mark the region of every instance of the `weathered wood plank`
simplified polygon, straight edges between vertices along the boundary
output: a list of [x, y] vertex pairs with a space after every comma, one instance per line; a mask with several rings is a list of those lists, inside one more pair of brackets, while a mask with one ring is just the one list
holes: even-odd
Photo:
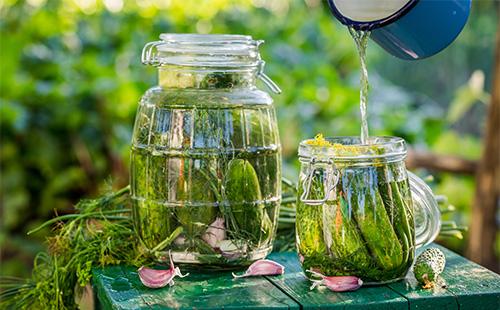
[[[457, 299], [453, 293], [440, 285], [435, 286], [433, 289], [422, 289], [418, 284], [411, 271], [404, 280], [394, 283], [388, 285], [391, 289], [405, 297], [409, 301], [410, 309], [428, 310], [441, 309], [446, 310], [459, 309]], [[444, 270], [443, 277], [448, 278], [447, 269]], [[426, 247], [418, 250], [417, 253], [421, 253]], [[447, 259], [451, 259], [450, 258], [447, 254]], [[432, 247], [436, 246], [434, 243]]]
[[480, 266], [437, 244], [433, 244], [430, 246], [440, 248], [445, 254], [447, 262], [438, 284], [435, 288], [428, 290], [423, 289], [417, 284], [411, 271], [407, 276], [405, 280], [388, 285], [394, 290], [409, 300], [410, 305], [410, 309], [474, 309], [500, 309], [500, 277], [499, 275]]
[[364, 287], [355, 292], [334, 293], [324, 288], [319, 290], [309, 290], [310, 282], [304, 275], [299, 265], [296, 253], [279, 253], [270, 255], [270, 259], [279, 262], [285, 266], [285, 275], [276, 277], [269, 277], [267, 278], [284, 291], [301, 305], [305, 309], [373, 309], [408, 309], [408, 304], [407, 300], [386, 286], [378, 286]]
[[487, 309], [500, 309], [500, 276], [497, 274], [477, 264], [466, 259], [443, 247], [438, 246], [445, 254], [447, 258], [446, 266], [442, 276], [447, 286], [447, 290], [455, 295], [459, 305], [459, 309], [472, 309], [476, 310]]
[[262, 309], [291, 308], [298, 308], [299, 304], [305, 309], [428, 309], [500, 309], [500, 275], [475, 264], [440, 246], [433, 244], [443, 250], [447, 258], [447, 264], [442, 276], [442, 284], [431, 290], [424, 290], [419, 287], [411, 273], [402, 281], [383, 286], [364, 287], [355, 292], [337, 293], [331, 292], [326, 289], [309, 291], [310, 283], [302, 272], [297, 258], [296, 253], [272, 253], [269, 258], [283, 264], [286, 268], [285, 275], [280, 276], [258, 277], [233, 280], [229, 272], [195, 272], [188, 277], [176, 280], [176, 286], [155, 290], [145, 288], [141, 283], [134, 268], [117, 266], [94, 270], [93, 284], [102, 308], [107, 309], [165, 309], [174, 308], [181, 309], [194, 308], [209, 309], [258, 308]]
[[93, 270], [93, 290], [98, 299], [95, 306], [99, 309], [147, 309], [149, 308], [139, 292], [133, 287], [123, 271], [122, 266], [111, 266], [104, 268], [97, 268]]
[[284, 293], [263, 277], [247, 278], [233, 280], [231, 272], [200, 272], [192, 273], [188, 278], [175, 278], [175, 286], [158, 289], [150, 289], [143, 286], [139, 279], [135, 268], [120, 266], [94, 270], [94, 287], [103, 309], [221, 309], [245, 308], [258, 309], [279, 309], [300, 308], [297, 304]]

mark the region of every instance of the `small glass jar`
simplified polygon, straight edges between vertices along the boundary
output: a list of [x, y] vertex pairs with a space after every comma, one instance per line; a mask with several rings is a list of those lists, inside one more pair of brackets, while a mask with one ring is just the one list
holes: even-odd
[[200, 264], [224, 267], [249, 265], [252, 261], [264, 258], [271, 250], [276, 228], [281, 186], [281, 150], [274, 107], [268, 93], [256, 87], [256, 82], [259, 78], [274, 91], [279, 93], [279, 89], [263, 72], [263, 65], [258, 49], [262, 41], [255, 41], [250, 36], [226, 35], [162, 34], [159, 41], [149, 43], [143, 48], [142, 63], [158, 67], [159, 85], [148, 90], [141, 99], [136, 118], [132, 140], [131, 163], [131, 187], [135, 228], [144, 247], [164, 259], [169, 251], [176, 263]]
[[338, 137], [324, 140], [320, 143], [316, 140], [306, 140], [300, 143], [299, 156], [301, 167], [299, 180], [296, 227], [297, 247], [302, 267], [307, 276], [310, 276], [309, 270], [329, 276], [347, 275], [360, 277], [366, 284], [379, 284], [394, 281], [404, 277], [412, 264], [416, 247], [432, 242], [439, 232], [440, 216], [438, 206], [429, 187], [417, 177], [406, 170], [404, 162], [407, 152], [404, 140], [396, 137], [372, 137], [366, 145], [361, 144], [359, 137]]

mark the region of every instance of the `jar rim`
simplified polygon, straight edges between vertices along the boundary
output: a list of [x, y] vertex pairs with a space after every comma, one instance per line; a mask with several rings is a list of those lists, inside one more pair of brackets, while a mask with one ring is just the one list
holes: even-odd
[[167, 65], [227, 68], [227, 67], [248, 68], [257, 68], [263, 65], [258, 48], [265, 41], [259, 40], [254, 40], [250, 35], [226, 34], [203, 34], [181, 33], [161, 33], [159, 41], [149, 42], [144, 47], [142, 55], [142, 63], [156, 66]]
[[387, 136], [379, 136], [369, 137], [368, 143], [362, 144], [359, 136], [338, 136], [334, 137], [324, 138], [328, 145], [318, 145], [314, 144], [315, 139], [307, 139], [300, 142], [298, 152], [300, 161], [309, 161], [313, 159], [317, 161], [353, 162], [366, 161], [370, 161], [376, 159], [387, 160], [403, 160], [407, 153], [407, 149], [405, 140], [399, 137]]
[[188, 43], [202, 44], [211, 43], [239, 43], [253, 45], [257, 45], [263, 41], [253, 40], [252, 36], [248, 35], [228, 34], [206, 34], [184, 33], [163, 33], [159, 36], [162, 41], [172, 43], [184, 44]]

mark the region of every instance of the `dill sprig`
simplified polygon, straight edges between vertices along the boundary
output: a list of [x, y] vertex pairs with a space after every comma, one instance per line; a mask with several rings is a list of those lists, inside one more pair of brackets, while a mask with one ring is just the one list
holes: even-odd
[[151, 254], [143, 249], [137, 242], [130, 213], [129, 186], [92, 200], [83, 200], [75, 206], [77, 213], [59, 216], [44, 223], [28, 233], [34, 233], [47, 226], [55, 225], [54, 235], [47, 239], [48, 248], [46, 252], [39, 253], [35, 259], [31, 278], [27, 279], [4, 277], [0, 279], [0, 307], [8, 309], [29, 309], [33, 308], [66, 309], [77, 309], [75, 298], [90, 281], [93, 267], [119, 264], [123, 263], [138, 266], [153, 262]]

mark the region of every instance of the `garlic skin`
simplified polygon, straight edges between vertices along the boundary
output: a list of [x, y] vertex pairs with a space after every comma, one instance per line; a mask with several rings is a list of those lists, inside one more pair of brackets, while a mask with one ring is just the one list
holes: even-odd
[[232, 274], [234, 278], [238, 278], [254, 276], [271, 275], [280, 275], [284, 274], [285, 267], [278, 263], [271, 260], [266, 259], [262, 259], [255, 262], [251, 265], [243, 275], [237, 275], [234, 273]]
[[321, 278], [322, 279], [316, 280], [311, 280], [313, 283], [310, 288], [310, 291], [317, 287], [323, 285], [332, 291], [338, 292], [353, 291], [357, 290], [362, 286], [363, 282], [361, 279], [354, 276], [325, 276], [317, 272], [310, 270], [307, 271], [312, 274]]
[[186, 237], [185, 237], [181, 235], [177, 237], [173, 242], [175, 245], [179, 246], [183, 246], [186, 242]]
[[213, 248], [218, 248], [221, 242], [222, 241], [226, 239], [226, 235], [225, 222], [223, 218], [218, 217], [213, 223], [209, 225], [209, 226], [201, 238], [208, 244]]
[[189, 273], [183, 275], [178, 267], [174, 266], [171, 254], [169, 251], [170, 264], [170, 268], [167, 270], [158, 270], [142, 266], [138, 270], [138, 274], [141, 281], [146, 287], [153, 288], [161, 288], [167, 285], [173, 286], [174, 282], [173, 280], [175, 276], [184, 277], [188, 276]]

